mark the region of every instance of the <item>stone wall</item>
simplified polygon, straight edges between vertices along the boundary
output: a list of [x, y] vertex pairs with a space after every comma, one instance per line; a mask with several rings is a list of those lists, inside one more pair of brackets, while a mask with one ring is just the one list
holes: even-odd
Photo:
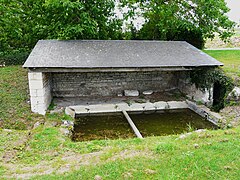
[[195, 100], [193, 101], [204, 103], [202, 104], [208, 105], [206, 106], [212, 105], [213, 99], [213, 88], [212, 88], [209, 90], [205, 89], [205, 91], [203, 91], [199, 89], [193, 84], [190, 81], [190, 73], [188, 72], [184, 72], [186, 73], [179, 73], [178, 78], [179, 78], [178, 83], [178, 89], [188, 97], [188, 99]]
[[138, 90], [141, 92], [148, 90], [159, 91], [164, 91], [168, 89], [175, 88], [178, 86], [178, 79], [175, 72], [164, 72], [154, 71], [152, 72], [100, 72], [78, 73], [52, 73], [52, 92], [54, 97], [66, 97], [89, 96], [115, 96], [125, 90]]
[[187, 71], [166, 72], [160, 71], [143, 72], [140, 71], [136, 72], [81, 72], [50, 73], [36, 72], [29, 72], [28, 76], [29, 78], [29, 84], [31, 104], [31, 111], [44, 115], [53, 97], [78, 97], [87, 96], [91, 97], [98, 96], [116, 96], [126, 90], [137, 90], [141, 93], [147, 90], [151, 90], [156, 92], [160, 92], [178, 88], [182, 92], [188, 96], [188, 98], [196, 101], [200, 101], [208, 105], [212, 103], [212, 91], [203, 92], [199, 90], [193, 85], [191, 83], [189, 79], [189, 72]]
[[48, 107], [51, 102], [52, 98], [51, 89], [51, 75], [50, 73], [34, 72], [29, 72], [28, 74], [29, 84], [30, 96], [31, 104], [31, 108], [32, 112], [35, 112], [40, 114], [45, 115], [46, 111]]

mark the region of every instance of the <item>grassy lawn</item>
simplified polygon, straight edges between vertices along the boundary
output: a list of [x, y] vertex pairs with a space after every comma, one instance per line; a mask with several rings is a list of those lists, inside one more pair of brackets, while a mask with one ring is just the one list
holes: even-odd
[[45, 117], [31, 112], [30, 107], [30, 100], [28, 86], [27, 70], [22, 68], [21, 66], [7, 66], [9, 67], [0, 68], [0, 128], [21, 130], [32, 129], [33, 125], [37, 122], [50, 121], [60, 121], [65, 118], [69, 118], [63, 114], [57, 115], [53, 115], [49, 114]]
[[104, 179], [200, 179], [238, 179], [240, 176], [240, 127], [228, 130], [207, 131], [200, 133], [195, 132], [183, 139], [179, 139], [178, 136], [153, 137], [144, 139], [112, 140], [106, 140], [74, 143], [60, 133], [59, 128], [55, 127], [40, 126], [29, 134], [24, 131], [17, 131], [13, 130], [12, 132], [1, 131], [0, 142], [0, 152], [3, 158], [0, 167], [0, 175], [6, 178], [11, 177], [41, 179], [93, 179], [97, 174]]
[[[104, 179], [239, 179], [240, 175], [240, 126], [231, 129], [212, 131], [207, 131], [199, 133], [194, 132], [185, 138], [179, 140], [179, 135], [159, 137], [151, 137], [143, 139], [111, 140], [107, 140], [84, 142], [72, 142], [68, 137], [64, 136], [60, 126], [55, 127], [54, 123], [69, 118], [63, 114], [48, 114], [45, 117], [31, 113], [30, 109], [27, 82], [27, 71], [19, 66], [12, 66], [8, 67], [0, 68], [0, 128], [0, 169], [0, 177], [5, 178], [59, 179], [93, 179], [97, 174]], [[225, 64], [224, 69], [230, 75], [240, 77], [239, 71], [240, 61], [240, 51], [204, 51]], [[46, 123], [34, 129], [31, 128], [36, 121]]]
[[30, 112], [30, 108], [28, 90], [28, 85], [27, 70], [22, 68], [21, 66], [10, 66], [8, 67], [0, 68], [0, 127], [8, 128], [21, 129], [26, 129], [31, 128], [34, 123], [39, 120], [44, 118]]
[[225, 64], [223, 68], [226, 73], [232, 76], [236, 76], [240, 77], [240, 50], [206, 50], [203, 52], [205, 52], [211, 56], [215, 58]]

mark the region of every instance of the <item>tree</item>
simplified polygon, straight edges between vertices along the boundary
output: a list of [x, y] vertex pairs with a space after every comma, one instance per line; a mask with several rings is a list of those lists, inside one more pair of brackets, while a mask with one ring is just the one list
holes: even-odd
[[115, 6], [114, 0], [37, 0], [0, 0], [0, 13], [1, 17], [0, 24], [0, 43], [1, 49], [32, 48], [39, 39], [117, 39], [121, 38], [121, 21], [111, 18], [113, 15], [113, 10]]
[[[146, 19], [146, 23], [144, 24], [142, 28], [137, 34], [137, 39], [169, 40], [185, 40], [202, 49], [204, 42], [207, 38], [214, 38], [217, 33], [222, 40], [226, 40], [233, 34], [235, 23], [229, 20], [226, 14], [229, 10], [224, 0], [150, 0], [133, 0], [131, 1], [123, 1], [121, 6], [127, 6], [129, 10], [133, 15], [140, 12], [136, 12], [136, 5], [141, 9], [142, 15]], [[129, 15], [125, 16], [129, 18]]]
[[[114, 18], [114, 9], [117, 0], [25, 0], [0, 0], [0, 52], [13, 49], [31, 49], [39, 39], [123, 39], [122, 24], [122, 20]], [[125, 34], [127, 39], [173, 40], [185, 40], [200, 48], [202, 47], [206, 38], [213, 38], [217, 34], [224, 40], [231, 36], [234, 28], [234, 23], [227, 18], [226, 14], [229, 10], [223, 0], [134, 0], [120, 0], [122, 6], [127, 6], [129, 10], [126, 14], [126, 18], [132, 18], [141, 14], [146, 20], [144, 25], [140, 30], [133, 27], [133, 22], [129, 27], [130, 31]]]

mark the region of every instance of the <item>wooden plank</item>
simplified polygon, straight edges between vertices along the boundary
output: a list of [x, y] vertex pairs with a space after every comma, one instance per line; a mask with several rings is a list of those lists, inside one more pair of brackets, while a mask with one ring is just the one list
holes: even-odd
[[133, 122], [125, 110], [122, 111], [128, 122], [133, 130], [137, 137], [142, 139], [143, 137]]

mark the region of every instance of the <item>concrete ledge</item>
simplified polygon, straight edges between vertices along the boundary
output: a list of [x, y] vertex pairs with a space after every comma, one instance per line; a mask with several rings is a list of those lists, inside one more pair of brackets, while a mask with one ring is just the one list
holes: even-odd
[[149, 102], [143, 103], [136, 103], [130, 104], [130, 105], [126, 103], [106, 104], [88, 105], [70, 106], [65, 109], [65, 113], [75, 118], [76, 115], [92, 114], [101, 113], [110, 113], [126, 111], [128, 112], [139, 111], [152, 111], [156, 110], [183, 109], [188, 108], [188, 104], [184, 101], [172, 101], [168, 102], [161, 101], [153, 103]]
[[167, 103], [169, 107], [169, 109], [183, 109], [184, 107], [184, 109], [187, 108], [188, 108], [188, 104], [184, 101], [171, 101], [167, 102]]
[[221, 115], [215, 112], [212, 112], [209, 108], [205, 107], [207, 106], [197, 105], [193, 102], [187, 100], [188, 108], [190, 109], [204, 118], [205, 118], [209, 121], [218, 126], [220, 125], [218, 124], [221, 120], [222, 119]]
[[129, 104], [125, 103], [107, 104], [86, 105], [72, 106], [66, 107], [65, 112], [67, 114], [74, 118], [78, 115], [96, 114], [99, 113], [109, 113], [122, 112], [124, 111], [128, 112], [147, 111], [168, 110], [185, 109], [190, 109], [196, 113], [214, 124], [218, 126], [218, 123], [221, 121], [222, 117], [217, 113], [210, 111], [210, 109], [205, 106], [199, 106], [197, 105], [193, 102], [187, 100], [185, 101], [161, 101], [153, 103], [149, 102], [143, 103], [137, 103]]

